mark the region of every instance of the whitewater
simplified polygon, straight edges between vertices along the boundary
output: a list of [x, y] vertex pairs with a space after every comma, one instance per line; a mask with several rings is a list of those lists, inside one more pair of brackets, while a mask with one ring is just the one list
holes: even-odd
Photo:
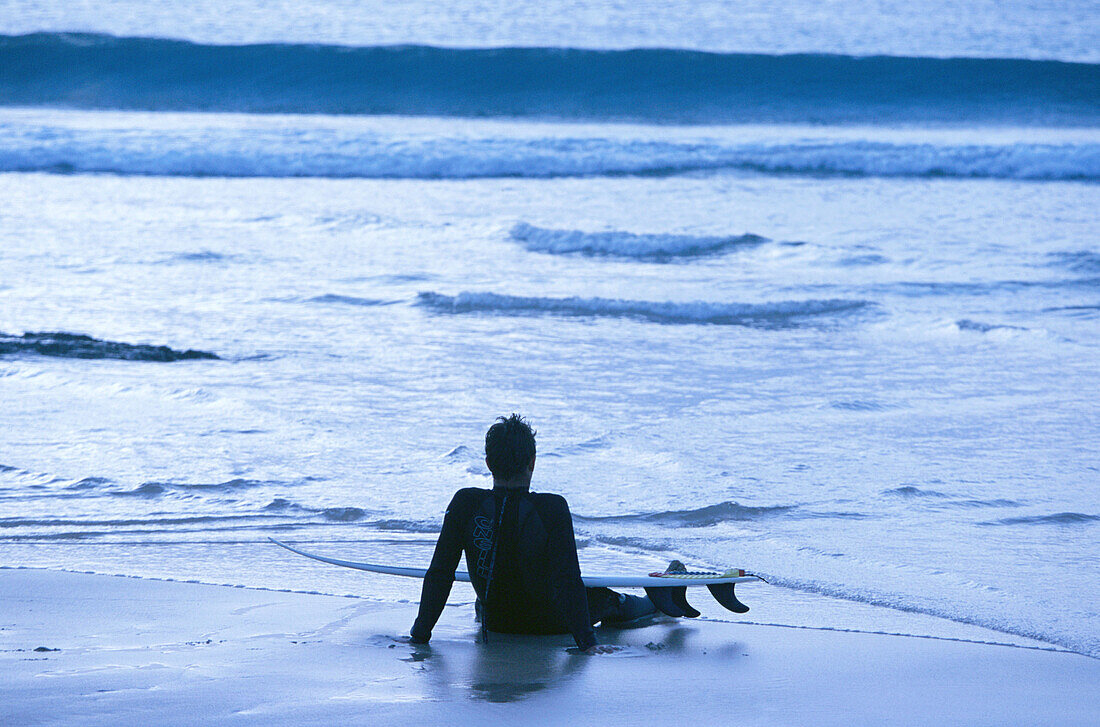
[[973, 3], [962, 16], [954, 4], [833, 3], [822, 13], [805, 3], [738, 16], [716, 2], [677, 14], [663, 4], [552, 3], [524, 15], [507, 3], [484, 2], [415, 12], [336, 0], [272, 12], [259, 3], [107, 3], [103, 7], [0, 0], [0, 30], [0, 538], [5, 566], [35, 566], [415, 601], [405, 582], [365, 595], [355, 574], [286, 563], [267, 535], [342, 558], [424, 565], [454, 489], [488, 485], [481, 439], [495, 416], [521, 411], [540, 432], [535, 490], [560, 492], [571, 502], [585, 571], [653, 570], [675, 557], [698, 567], [743, 567], [764, 574], [774, 587], [753, 591], [753, 616], [767, 622], [960, 638], [995, 638], [1100, 656], [1097, 571], [1100, 524], [1100, 247], [1100, 62], [1096, 3]]

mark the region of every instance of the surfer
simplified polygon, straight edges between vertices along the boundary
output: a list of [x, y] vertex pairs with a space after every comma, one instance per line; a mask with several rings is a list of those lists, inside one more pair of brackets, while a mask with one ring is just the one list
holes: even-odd
[[582, 583], [571, 516], [566, 500], [561, 495], [529, 492], [536, 459], [535, 433], [521, 416], [500, 417], [488, 430], [485, 441], [486, 463], [493, 477], [493, 489], [465, 488], [456, 493], [447, 509], [432, 561], [424, 579], [419, 612], [410, 633], [413, 643], [427, 643], [447, 600], [463, 550], [477, 596], [483, 631], [531, 634], [571, 633], [579, 649], [588, 653], [603, 653], [612, 649], [597, 644], [593, 624], [626, 624], [656, 612], [650, 598], [624, 595], [605, 588], [586, 588]]

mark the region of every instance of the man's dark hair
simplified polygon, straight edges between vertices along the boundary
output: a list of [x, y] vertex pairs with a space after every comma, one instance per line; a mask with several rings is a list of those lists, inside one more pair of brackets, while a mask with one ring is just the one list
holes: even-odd
[[485, 441], [486, 462], [494, 477], [504, 481], [511, 480], [522, 472], [536, 455], [535, 432], [523, 418], [514, 412], [509, 418], [501, 417], [487, 431]]

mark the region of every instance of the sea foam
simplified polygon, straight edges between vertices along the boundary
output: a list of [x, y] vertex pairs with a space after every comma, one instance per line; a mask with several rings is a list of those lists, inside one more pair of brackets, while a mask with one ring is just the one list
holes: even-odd
[[530, 178], [639, 175], [663, 176], [705, 172], [729, 172], [776, 175], [1021, 179], [1047, 181], [1100, 179], [1100, 137], [1085, 132], [1045, 140], [1020, 138], [980, 142], [975, 138], [932, 134], [923, 140], [869, 131], [864, 139], [849, 132], [760, 130], [692, 132], [655, 127], [613, 127], [601, 129], [546, 124], [490, 122], [462, 124], [440, 120], [413, 125], [393, 119], [339, 119], [303, 116], [278, 117], [207, 114], [52, 112], [13, 110], [0, 113], [0, 172], [109, 173], [118, 175], [450, 179], [507, 177]]

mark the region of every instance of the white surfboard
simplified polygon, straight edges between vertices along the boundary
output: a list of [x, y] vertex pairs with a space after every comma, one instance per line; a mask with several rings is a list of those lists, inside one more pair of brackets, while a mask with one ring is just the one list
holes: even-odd
[[[585, 587], [627, 588], [632, 587], [644, 588], [659, 609], [671, 616], [693, 616], [699, 613], [683, 602], [682, 589], [689, 586], [707, 586], [721, 605], [734, 612], [741, 613], [749, 610], [734, 597], [733, 585], [740, 583], [754, 582], [764, 579], [740, 569], [730, 569], [724, 572], [712, 571], [690, 571], [654, 572], [647, 575], [581, 575]], [[296, 548], [273, 538], [268, 538], [274, 543], [301, 556], [333, 565], [370, 572], [406, 577], [424, 578], [428, 569], [375, 564], [331, 558]], [[469, 572], [456, 570], [454, 580], [470, 583]]]

